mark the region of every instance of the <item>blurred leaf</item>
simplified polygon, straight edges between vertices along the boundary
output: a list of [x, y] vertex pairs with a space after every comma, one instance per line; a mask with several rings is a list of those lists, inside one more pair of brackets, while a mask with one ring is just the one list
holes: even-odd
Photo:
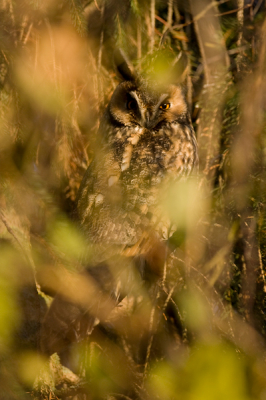
[[19, 376], [23, 383], [28, 386], [32, 387], [36, 379], [40, 372], [44, 373], [45, 370], [48, 374], [48, 364], [46, 358], [40, 354], [33, 352], [24, 352], [18, 356], [18, 372]]
[[21, 256], [19, 253], [15, 252], [13, 248], [8, 246], [9, 247], [0, 247], [0, 257], [1, 261], [0, 266], [0, 336], [0, 351], [6, 350], [11, 345], [12, 341], [12, 335], [14, 330], [18, 325], [20, 320], [20, 316], [17, 305], [16, 300], [16, 293], [17, 287], [16, 283], [17, 277], [17, 264], [20, 265]]
[[128, 380], [131, 378], [125, 355], [120, 351], [122, 350], [111, 342], [105, 342], [105, 349], [103, 352], [97, 345], [92, 344], [90, 348], [90, 365], [87, 365], [87, 373], [91, 383], [91, 389], [92, 393], [100, 398], [104, 397], [109, 393], [114, 393], [133, 384]]
[[178, 360], [173, 364], [162, 362], [153, 369], [148, 380], [148, 387], [152, 395], [156, 398], [166, 400], [170, 399], [195, 400], [207, 400], [231, 398], [238, 400], [246, 400], [251, 399], [248, 390], [246, 364], [240, 358], [235, 349], [229, 346], [225, 343], [210, 343], [208, 344], [198, 344], [191, 348], [191, 352], [187, 360], [183, 366], [178, 365]]
[[49, 240], [57, 249], [60, 255], [62, 255], [69, 261], [74, 263], [74, 262], [79, 260], [82, 254], [86, 254], [87, 257], [90, 250], [89, 251], [89, 246], [84, 237], [78, 228], [70, 220], [63, 216], [59, 215], [50, 225], [48, 230]]
[[[32, 46], [25, 49], [16, 57], [14, 74], [17, 84], [33, 105], [43, 109], [50, 114], [55, 115], [59, 113], [69, 113], [69, 106], [73, 107], [73, 92], [77, 90], [77, 86], [85, 83], [88, 73], [88, 65], [90, 61], [86, 46], [86, 42], [72, 29], [68, 25], [63, 25], [59, 27], [52, 27], [47, 21], [47, 29], [43, 31], [39, 38], [36, 39], [35, 48]], [[77, 10], [77, 6], [74, 6], [74, 10]], [[79, 14], [75, 14], [77, 18]]]
[[17, 68], [16, 73], [17, 82], [23, 91], [33, 104], [38, 105], [38, 107], [53, 115], [63, 111], [65, 106], [70, 100], [67, 96], [67, 94], [62, 87], [59, 93], [56, 86], [56, 82], [52, 82], [46, 79], [44, 74], [33, 74], [32, 68], [30, 68], [25, 64], [23, 60], [19, 60]]
[[188, 382], [188, 387], [186, 391], [189, 399], [206, 400], [232, 398], [236, 400], [245, 400], [250, 399], [248, 392], [246, 365], [234, 348], [229, 346], [225, 343], [210, 344], [206, 344], [198, 345], [191, 351], [191, 355], [185, 368], [185, 375]]
[[148, 380], [148, 387], [152, 395], [156, 398], [166, 400], [174, 399], [179, 400], [184, 398], [178, 389], [177, 378], [178, 373], [173, 365], [165, 362], [161, 362], [155, 369], [152, 369], [150, 376]]
[[198, 184], [195, 179], [189, 179], [191, 180], [174, 182], [166, 190], [162, 188], [162, 205], [165, 211], [169, 216], [173, 223], [175, 223], [178, 229], [186, 231], [194, 228], [200, 217], [202, 217], [206, 211], [208, 203], [203, 191], [199, 190]]
[[202, 332], [206, 333], [210, 328], [210, 321], [208, 321], [208, 310], [206, 302], [200, 294], [197, 289], [193, 284], [189, 289], [181, 293], [177, 298], [177, 302], [180, 306], [180, 308], [185, 317], [184, 316], [186, 326], [190, 329], [198, 332]]

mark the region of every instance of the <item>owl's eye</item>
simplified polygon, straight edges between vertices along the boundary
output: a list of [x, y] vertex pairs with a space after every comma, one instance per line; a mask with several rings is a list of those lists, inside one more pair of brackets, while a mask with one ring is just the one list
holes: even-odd
[[170, 108], [170, 103], [162, 103], [159, 108], [163, 110], [166, 110]]
[[137, 104], [136, 100], [132, 99], [130, 99], [127, 103], [127, 108], [130, 110], [136, 110], [137, 108]]

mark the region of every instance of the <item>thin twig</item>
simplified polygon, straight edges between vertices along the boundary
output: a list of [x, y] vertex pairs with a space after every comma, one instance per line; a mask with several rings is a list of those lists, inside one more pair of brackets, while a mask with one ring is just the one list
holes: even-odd
[[[149, 360], [151, 351], [152, 343], [153, 343], [154, 335], [152, 334], [154, 323], [155, 311], [158, 300], [160, 296], [160, 290], [161, 289], [157, 288], [157, 292], [155, 301], [151, 311], [150, 319], [149, 324], [149, 331], [151, 334], [147, 349], [145, 361], [143, 376], [143, 386], [147, 375], [148, 365]], [[159, 322], [157, 319], [157, 326]]]
[[153, 51], [155, 40], [155, 0], [151, 0], [150, 18], [151, 20], [151, 29], [150, 46], [150, 50]]
[[23, 41], [23, 44], [24, 46], [27, 42], [29, 38], [29, 37], [32, 30], [33, 24], [32, 22], [29, 26], [28, 30]]
[[[198, 14], [190, 21], [182, 24], [178, 24], [171, 27], [170, 30], [180, 30], [185, 27], [190, 26], [188, 25], [194, 24], [194, 22], [204, 17], [208, 10], [212, 8], [214, 5], [212, 2], [211, 5], [206, 9], [202, 12]], [[239, 8], [232, 10], [222, 13], [217, 13], [213, 15], [216, 17], [217, 17], [233, 13], [237, 13], [239, 10]], [[163, 24], [167, 24], [167, 22], [160, 17], [156, 16], [156, 19], [163, 23]], [[253, 1], [252, 2], [244, 6], [244, 9], [252, 7]], [[226, 0], [226, 1], [218, 3], [218, 5], [220, 5], [228, 1], [229, 0]], [[165, 31], [164, 35], [166, 33]]]
[[101, 11], [101, 10], [96, 0], [94, 0], [95, 5], [98, 10]]
[[40, 285], [38, 283], [36, 277], [36, 267], [32, 258], [32, 257], [28, 250], [27, 252], [25, 249], [25, 245], [24, 247], [21, 242], [11, 226], [9, 224], [3, 212], [0, 209], [0, 217], [5, 226], [7, 230], [11, 235], [14, 239], [16, 243], [21, 251], [26, 261], [28, 262], [32, 269], [35, 281], [37, 291], [38, 291], [39, 294], [41, 291]]
[[248, 4], [233, 10], [228, 11], [223, 13], [216, 14], [216, 16], [222, 16], [230, 14], [239, 12], [242, 8], [244, 11], [244, 9], [252, 7], [253, 3], [254, 0], [252, 0], [252, 2]]
[[138, 59], [140, 59], [142, 55], [142, 45], [141, 28], [141, 24], [140, 17], [138, 17], [137, 24], [137, 55]]
[[253, 17], [256, 15], [260, 8], [262, 4], [263, 0], [259, 0], [253, 11]]
[[57, 70], [55, 54], [55, 46], [53, 34], [51, 25], [48, 19], [49, 18], [45, 18], [45, 23], [47, 27], [50, 39], [51, 47], [51, 52], [53, 63], [53, 69], [54, 83], [57, 90], [59, 89], [58, 86], [57, 74]]

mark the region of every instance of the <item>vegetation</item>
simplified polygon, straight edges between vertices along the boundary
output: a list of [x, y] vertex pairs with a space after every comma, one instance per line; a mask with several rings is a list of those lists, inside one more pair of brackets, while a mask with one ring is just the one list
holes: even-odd
[[[188, 2], [180, 0], [93, 0], [30, 1], [2, 0], [0, 7], [0, 256], [0, 398], [5, 400], [26, 399], [170, 399], [200, 400], [232, 398], [236, 400], [266, 399], [265, 361], [266, 351], [266, 124], [265, 112], [266, 74], [266, 5], [264, 0], [192, 0]], [[77, 297], [83, 281], [81, 255], [87, 245], [73, 219], [77, 189], [97, 147], [97, 131], [101, 115], [118, 81], [113, 64], [113, 53], [116, 47], [122, 47], [136, 67], [142, 70], [164, 50], [179, 57], [185, 66], [184, 83], [199, 146], [200, 167], [198, 181], [174, 188], [166, 206], [181, 229], [174, 239], [178, 246], [167, 266], [167, 289], [155, 303], [149, 300], [148, 290], [136, 279], [136, 293], [144, 299], [134, 312], [128, 311], [127, 304], [121, 304], [122, 313], [115, 314], [118, 307], [99, 324], [87, 339], [73, 345], [71, 370], [62, 366], [56, 353], [49, 358], [40, 351], [42, 321], [56, 293], [60, 293], [74, 302], [89, 303], [90, 293]]]

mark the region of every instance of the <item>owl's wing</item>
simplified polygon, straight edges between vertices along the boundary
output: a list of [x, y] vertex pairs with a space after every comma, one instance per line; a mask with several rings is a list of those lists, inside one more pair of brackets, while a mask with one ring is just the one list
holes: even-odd
[[95, 169], [96, 160], [95, 159], [91, 161], [91, 162], [85, 173], [85, 174], [80, 185], [80, 187], [77, 195], [76, 204], [78, 212], [80, 218], [83, 213], [82, 210], [87, 210], [88, 206], [87, 202], [90, 195], [94, 194], [94, 184], [97, 179], [97, 177]]

